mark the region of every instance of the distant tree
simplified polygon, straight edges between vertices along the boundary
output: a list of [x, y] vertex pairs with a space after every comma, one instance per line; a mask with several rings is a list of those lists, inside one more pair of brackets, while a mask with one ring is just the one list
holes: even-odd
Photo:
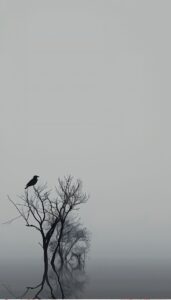
[[[50, 247], [49, 248], [52, 253], [52, 257], [58, 243], [59, 249], [55, 252], [56, 254], [56, 259], [54, 263], [53, 261], [52, 267], [55, 272], [60, 290], [62, 298], [68, 297], [72, 295], [81, 290], [84, 285], [84, 280], [80, 282], [80, 285], [78, 286], [79, 281], [78, 276], [79, 278], [80, 274], [83, 279], [85, 277], [84, 270], [85, 262], [85, 258], [89, 248], [90, 240], [90, 235], [86, 228], [82, 226], [80, 222], [74, 217], [69, 217], [65, 222], [64, 226], [61, 240], [59, 245], [58, 242], [61, 230], [61, 225], [62, 224], [58, 223], [53, 238], [50, 243]], [[59, 291], [55, 294], [59, 295]], [[51, 277], [54, 279], [54, 276]]]
[[81, 298], [81, 295], [83, 291], [86, 281], [86, 273], [83, 266], [84, 266], [84, 261], [80, 266], [79, 264], [72, 261], [64, 261], [64, 263], [63, 264], [58, 266], [57, 269], [57, 275], [56, 277], [54, 271], [50, 273], [50, 277], [53, 282], [56, 282], [56, 278], [58, 279], [57, 280], [58, 284], [54, 284], [56, 298]]
[[[62, 247], [62, 243], [65, 238], [65, 229], [67, 226], [67, 221], [69, 216], [73, 215], [74, 210], [77, 210], [80, 204], [85, 203], [88, 199], [87, 195], [82, 192], [82, 182], [79, 180], [74, 181], [71, 176], [67, 176], [62, 180], [58, 178], [58, 184], [55, 195], [53, 195], [51, 190], [48, 190], [46, 185], [37, 187], [33, 186], [32, 190], [26, 190], [24, 195], [19, 198], [23, 201], [20, 203], [15, 203], [9, 196], [9, 199], [18, 211], [20, 216], [24, 219], [26, 226], [27, 226], [36, 230], [40, 233], [43, 252], [44, 270], [41, 283], [34, 287], [28, 287], [27, 290], [31, 289], [35, 289], [39, 288], [35, 296], [36, 299], [43, 289], [46, 282], [49, 287], [51, 292], [51, 297], [55, 298], [51, 284], [49, 280], [48, 272], [49, 266], [49, 260], [54, 272], [57, 273], [55, 265], [56, 254], [61, 253], [61, 258], [67, 257], [66, 250], [64, 255]], [[56, 235], [56, 243], [54, 249], [50, 253], [49, 248], [51, 244], [52, 238], [57, 231], [59, 235]], [[51, 258], [48, 257], [52, 252]], [[70, 238], [72, 236], [67, 236]]]
[[[63, 233], [61, 238], [60, 243], [58, 242], [62, 225], [60, 222], [57, 224], [53, 238], [50, 243], [50, 250], [53, 254], [56, 249], [58, 243], [58, 249], [56, 253], [56, 259], [59, 258], [57, 262], [55, 263], [59, 263], [61, 266], [65, 263], [72, 264], [72, 268], [75, 264], [75, 266], [79, 265], [80, 267], [84, 268], [85, 256], [89, 248], [90, 235], [86, 228], [82, 226], [80, 222], [76, 220], [77, 219], [73, 217], [69, 217], [65, 222], [63, 229]], [[59, 265], [58, 268], [60, 267]]]

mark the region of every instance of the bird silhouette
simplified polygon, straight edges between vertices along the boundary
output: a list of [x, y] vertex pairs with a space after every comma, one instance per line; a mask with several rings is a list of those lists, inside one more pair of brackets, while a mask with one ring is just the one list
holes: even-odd
[[26, 189], [31, 186], [33, 186], [37, 183], [38, 179], [39, 176], [36, 175], [34, 176], [33, 177], [27, 184], [25, 188]]

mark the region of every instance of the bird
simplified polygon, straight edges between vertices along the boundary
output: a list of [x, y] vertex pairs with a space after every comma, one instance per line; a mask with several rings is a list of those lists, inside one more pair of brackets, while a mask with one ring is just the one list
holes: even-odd
[[39, 176], [36, 175], [34, 176], [33, 177], [26, 185], [25, 189], [26, 189], [31, 186], [33, 186], [37, 183], [38, 179]]

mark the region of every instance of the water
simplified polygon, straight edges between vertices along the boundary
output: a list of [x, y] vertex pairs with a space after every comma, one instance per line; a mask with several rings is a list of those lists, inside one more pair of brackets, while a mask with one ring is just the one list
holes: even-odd
[[89, 270], [89, 282], [84, 296], [88, 298], [171, 298], [171, 263], [163, 262], [165, 263], [160, 262], [140, 261], [132, 261], [118, 262], [112, 263], [103, 261], [95, 264]]
[[[70, 275], [65, 271], [63, 283], [67, 298], [77, 298], [75, 297], [84, 298], [171, 298], [171, 262], [163, 261], [158, 262], [156, 261], [120, 261], [118, 262], [97, 260], [93, 263], [87, 263], [86, 272], [79, 270], [72, 271]], [[12, 263], [14, 264], [1, 263], [0, 268], [0, 298], [19, 298], [27, 286], [35, 285], [39, 283], [41, 279], [42, 270], [42, 266], [35, 262], [31, 263], [22, 262], [24, 263]], [[42, 297], [50, 297], [49, 291], [47, 289], [42, 295]], [[29, 294], [24, 298], [31, 298], [33, 294]], [[59, 290], [58, 288], [58, 295], [60, 298]]]

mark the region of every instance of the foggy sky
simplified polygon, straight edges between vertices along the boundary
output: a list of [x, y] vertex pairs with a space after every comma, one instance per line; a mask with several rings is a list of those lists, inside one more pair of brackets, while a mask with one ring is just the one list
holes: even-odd
[[26, 182], [35, 174], [40, 176], [39, 183], [48, 182], [49, 187], [54, 187], [57, 182], [57, 178], [69, 174], [82, 179], [85, 191], [90, 194], [89, 202], [81, 208], [80, 213], [83, 222], [92, 233], [92, 239], [90, 255], [92, 259], [100, 258], [123, 259], [171, 259], [171, 150], [170, 131], [171, 121], [170, 114], [171, 108], [170, 95], [171, 46], [170, 33], [171, 21], [170, 16], [171, 2], [166, 0], [107, 0], [45, 0], [0, 0], [0, 74], [1, 78], [0, 101], [0, 136], [1, 140], [0, 171], [0, 195], [1, 207], [0, 212], [0, 236], [1, 244], [0, 261], [36, 258], [41, 251], [37, 234], [32, 230], [25, 227], [23, 222], [19, 220], [9, 225], [1, 225], [5, 221], [18, 215], [7, 199], [7, 193], [15, 200], [23, 193]]

